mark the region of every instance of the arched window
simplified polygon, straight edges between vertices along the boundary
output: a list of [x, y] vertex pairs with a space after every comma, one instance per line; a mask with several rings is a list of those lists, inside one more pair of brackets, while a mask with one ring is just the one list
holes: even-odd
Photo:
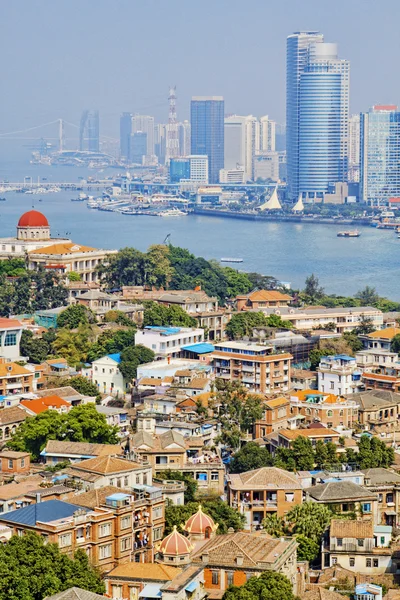
[[332, 410], [328, 410], [327, 412], [327, 416], [330, 417], [334, 416], [333, 415], [333, 411]]

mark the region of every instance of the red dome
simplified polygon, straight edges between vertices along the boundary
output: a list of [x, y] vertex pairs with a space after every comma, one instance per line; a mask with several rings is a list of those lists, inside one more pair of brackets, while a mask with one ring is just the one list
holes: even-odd
[[166, 537], [162, 541], [159, 547], [159, 551], [163, 554], [175, 556], [185, 555], [190, 553], [193, 547], [189, 539], [184, 536], [178, 532], [176, 526], [174, 526], [173, 531]]
[[208, 528], [212, 533], [217, 529], [218, 525], [214, 523], [213, 519], [208, 515], [203, 512], [200, 504], [198, 511], [187, 520], [184, 526], [184, 530], [190, 534], [199, 535], [205, 535]]
[[47, 218], [41, 213], [35, 210], [31, 210], [23, 214], [20, 218], [18, 223], [18, 227], [50, 227]]

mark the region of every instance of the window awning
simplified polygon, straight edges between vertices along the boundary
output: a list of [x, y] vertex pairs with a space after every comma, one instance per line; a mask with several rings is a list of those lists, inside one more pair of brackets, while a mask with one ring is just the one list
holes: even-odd
[[196, 581], [192, 581], [185, 587], [185, 591], [189, 592], [193, 592], [198, 586], [198, 582]]
[[396, 514], [396, 511], [391, 510], [387, 510], [386, 512], [385, 510], [385, 514], [389, 516], [396, 516], [397, 512]]
[[139, 594], [140, 599], [141, 598], [152, 598], [157, 599], [162, 597], [162, 594], [160, 590], [162, 584], [159, 585], [155, 584], [147, 584]]

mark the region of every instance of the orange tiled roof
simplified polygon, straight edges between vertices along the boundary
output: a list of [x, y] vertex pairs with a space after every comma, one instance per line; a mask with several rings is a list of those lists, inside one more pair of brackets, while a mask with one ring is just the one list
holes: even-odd
[[392, 327], [390, 327], [385, 329], [376, 331], [371, 333], [367, 335], [368, 338], [377, 339], [385, 339], [390, 340], [396, 335], [400, 334], [400, 328]]
[[310, 429], [298, 429], [296, 430], [280, 429], [277, 433], [290, 440], [294, 440], [301, 436], [309, 438], [316, 437], [340, 437], [341, 434], [335, 430], [326, 428], [314, 428]]
[[21, 328], [22, 326], [21, 324], [18, 320], [5, 318], [0, 318], [0, 329], [6, 329], [11, 328], [9, 329]]
[[92, 473], [96, 473], [102, 475], [132, 471], [143, 467], [142, 466], [132, 461], [108, 455], [109, 456], [101, 456], [81, 461], [73, 464], [72, 466], [74, 470], [80, 470]]
[[281, 406], [285, 406], [283, 405], [289, 404], [290, 401], [287, 399], [283, 397], [279, 397], [281, 398], [276, 398], [265, 402], [266, 406], [270, 407], [271, 408], [275, 408]]
[[376, 373], [374, 373], [364, 372], [362, 376], [363, 379], [369, 379], [378, 380], [391, 381], [395, 382], [398, 378], [395, 376], [390, 376], [382, 374]]
[[121, 577], [131, 579], [158, 581], [171, 581], [174, 577], [182, 572], [180, 568], [167, 565], [152, 563], [143, 563], [129, 562], [118, 566], [107, 574], [107, 578], [117, 578]]
[[95, 251], [98, 249], [94, 248], [76, 244], [72, 242], [65, 242], [63, 243], [56, 243], [50, 246], [30, 251], [28, 255], [69, 255], [77, 253], [85, 253]]
[[160, 378], [151, 378], [153, 377], [146, 378], [144, 377], [139, 380], [139, 385], [142, 386], [152, 386], [157, 387], [155, 386], [160, 386], [162, 382], [162, 379]]
[[321, 397], [322, 401], [321, 403], [327, 403], [334, 404], [343, 401], [341, 398], [333, 394], [324, 393], [317, 390], [308, 389], [306, 390], [301, 390], [291, 393], [291, 397], [297, 397], [301, 402], [305, 401], [307, 396], [317, 396]]
[[71, 407], [71, 403], [67, 402], [58, 396], [54, 395], [31, 400], [21, 400], [20, 404], [29, 410], [37, 414], [44, 412], [49, 409], [57, 409], [63, 407]]
[[289, 301], [293, 299], [290, 295], [281, 293], [281, 292], [273, 290], [258, 290], [253, 292], [246, 295], [249, 300], [253, 302], [262, 301]]
[[32, 376], [33, 372], [15, 363], [0, 363], [0, 377], [19, 375]]

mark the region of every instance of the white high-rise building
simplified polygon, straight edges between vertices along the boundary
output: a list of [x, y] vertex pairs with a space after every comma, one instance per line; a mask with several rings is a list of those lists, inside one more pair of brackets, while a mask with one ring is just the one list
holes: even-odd
[[360, 182], [360, 114], [355, 114], [350, 117], [349, 122], [349, 181], [354, 182]]
[[272, 120], [267, 115], [260, 118], [259, 131], [258, 147], [256, 149], [261, 153], [268, 152], [272, 152], [276, 150], [275, 143], [276, 127], [276, 123]]
[[224, 119], [224, 134], [225, 140], [224, 163], [225, 170], [243, 169], [244, 173], [245, 181], [254, 181], [254, 161], [257, 145], [257, 135], [259, 131], [257, 118], [251, 115], [245, 116], [232, 115]]
[[190, 161], [190, 180], [193, 181], [205, 184], [207, 184], [209, 179], [208, 176], [208, 155], [189, 155], [188, 157]]
[[153, 156], [155, 153], [154, 130], [154, 117], [146, 115], [141, 115], [135, 114], [132, 118], [132, 133], [142, 132], [147, 134], [147, 156]]
[[189, 156], [191, 152], [191, 126], [189, 121], [186, 120], [178, 124], [178, 130], [179, 148], [180, 156]]

